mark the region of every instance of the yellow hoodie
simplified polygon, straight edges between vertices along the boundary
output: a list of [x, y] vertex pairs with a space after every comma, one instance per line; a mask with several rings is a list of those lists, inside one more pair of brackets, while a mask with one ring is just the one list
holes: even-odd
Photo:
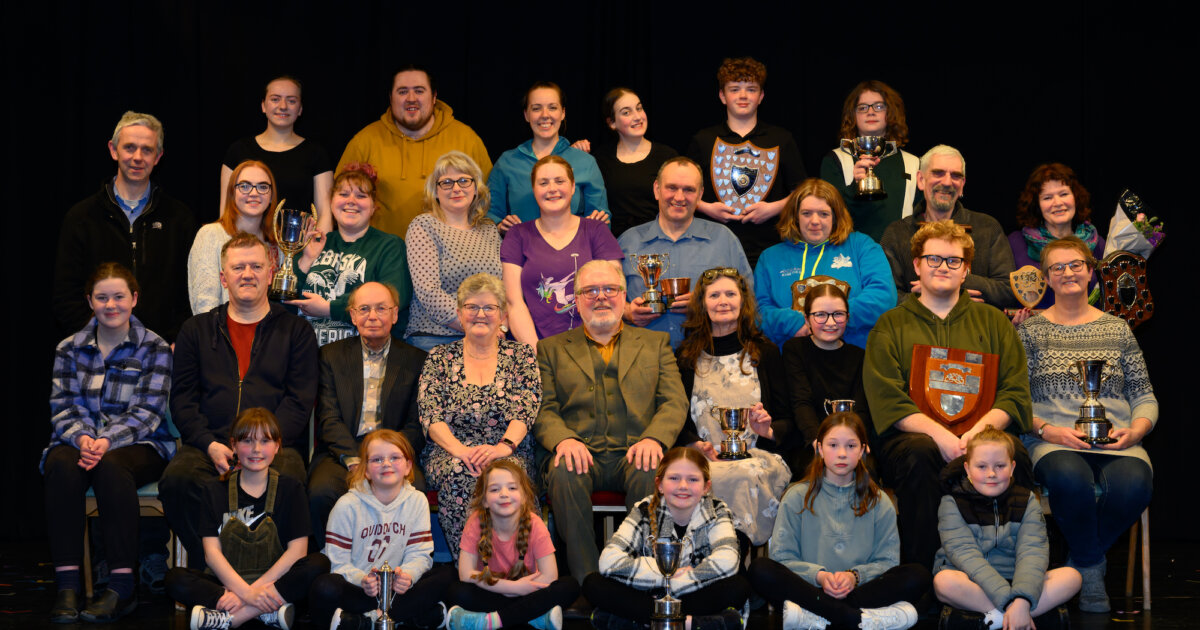
[[390, 111], [385, 111], [381, 118], [362, 129], [349, 142], [337, 166], [338, 173], [348, 164], [356, 162], [368, 162], [375, 168], [378, 175], [377, 188], [378, 205], [371, 223], [379, 229], [403, 238], [412, 219], [422, 212], [425, 181], [439, 157], [452, 150], [459, 150], [473, 158], [481, 170], [485, 182], [493, 164], [482, 141], [470, 127], [454, 118], [452, 107], [439, 100], [434, 104], [433, 124], [429, 132], [419, 139], [413, 139], [401, 132]]

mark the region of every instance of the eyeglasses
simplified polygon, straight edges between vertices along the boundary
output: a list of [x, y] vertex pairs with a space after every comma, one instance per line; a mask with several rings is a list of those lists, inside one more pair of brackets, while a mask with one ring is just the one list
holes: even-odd
[[956, 256], [945, 257], [937, 255], [925, 255], [921, 257], [931, 269], [938, 269], [944, 261], [948, 269], [955, 270], [961, 268], [964, 262], [964, 258]]
[[848, 316], [848, 312], [843, 310], [840, 310], [831, 312], [819, 311], [811, 313], [807, 316], [819, 324], [825, 324], [831, 316], [836, 323], [842, 323], [846, 321]]
[[436, 181], [437, 185], [441, 190], [447, 191], [452, 190], [456, 183], [459, 187], [465, 190], [473, 187], [475, 183], [474, 178], [465, 176], [457, 179], [452, 179], [448, 178]]
[[352, 311], [357, 313], [360, 317], [367, 317], [373, 312], [377, 313], [381, 316], [385, 316], [389, 312], [397, 307], [393, 306], [377, 305], [364, 305], [353, 308]]
[[868, 104], [858, 104], [855, 109], [859, 113], [866, 113], [870, 110], [874, 110], [876, 112], [881, 112], [886, 111], [887, 107], [886, 102], [879, 102]]
[[391, 465], [395, 465], [397, 462], [407, 460], [403, 455], [391, 455], [386, 457], [380, 456], [372, 457], [368, 459], [368, 464], [372, 466], [381, 466], [385, 464]]
[[1048, 270], [1051, 275], [1062, 275], [1068, 267], [1073, 272], [1078, 273], [1083, 272], [1087, 266], [1086, 261], [1079, 259], [1065, 263], [1059, 263], [1049, 266]]
[[612, 299], [624, 292], [625, 288], [615, 285], [608, 285], [599, 287], [587, 287], [583, 288], [577, 293], [577, 297], [582, 297], [588, 300], [593, 301], [597, 299], [602, 294], [607, 298]]
[[737, 269], [728, 267], [710, 268], [702, 273], [702, 280], [708, 282], [715, 280], [719, 276], [735, 278], [741, 278], [740, 272]]
[[460, 308], [470, 316], [474, 316], [482, 311], [487, 316], [491, 316], [497, 314], [500, 310], [500, 306], [491, 304], [485, 305], [469, 304], [465, 304]]
[[246, 181], [240, 181], [235, 185], [235, 189], [242, 194], [248, 194], [252, 191], [256, 191], [260, 194], [269, 194], [272, 188], [270, 183], [262, 182], [256, 184]]

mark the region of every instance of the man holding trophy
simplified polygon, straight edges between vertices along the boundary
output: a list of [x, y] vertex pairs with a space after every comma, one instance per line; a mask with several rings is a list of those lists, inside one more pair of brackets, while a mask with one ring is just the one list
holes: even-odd
[[[920, 284], [900, 305], [882, 315], [868, 338], [863, 374], [864, 387], [880, 442], [877, 456], [884, 485], [895, 488], [899, 503], [905, 506], [898, 515], [902, 563], [917, 562], [930, 569], [940, 543], [937, 522], [938, 503], [942, 494], [938, 476], [945, 463], [963, 455], [968, 440], [989, 425], [1019, 433], [1030, 430], [1032, 413], [1025, 352], [1010, 321], [997, 309], [973, 301], [964, 285], [971, 272], [974, 243], [961, 225], [945, 220], [926, 224], [912, 237], [910, 260]], [[1032, 488], [1029, 458], [1026, 450], [1017, 446], [1015, 479], [1018, 484]]]
[[229, 432], [238, 413], [251, 407], [263, 407], [275, 414], [283, 433], [283, 445], [271, 467], [306, 484], [304, 460], [297, 449], [308, 423], [317, 391], [318, 349], [312, 330], [304, 320], [287, 312], [285, 306], [267, 301], [272, 272], [265, 244], [253, 235], [240, 231], [221, 250], [221, 281], [230, 298], [228, 303], [184, 321], [176, 340], [170, 401], [173, 420], [180, 433], [182, 445], [164, 471], [159, 488], [168, 524], [181, 540], [188, 553], [188, 565], [193, 568], [205, 567], [203, 552], [197, 530], [204, 486], [237, 463], [229, 444]]
[[660, 208], [656, 220], [629, 229], [617, 240], [625, 254], [623, 269], [627, 286], [645, 289], [640, 295], [628, 295], [623, 320], [634, 325], [669, 333], [672, 347], [677, 347], [683, 336], [682, 328], [692, 287], [704, 270], [720, 266], [736, 268], [748, 282], [752, 280], [752, 273], [741, 244], [727, 226], [695, 217], [695, 210], [703, 192], [703, 177], [700, 166], [687, 157], [676, 157], [661, 165], [653, 189]]

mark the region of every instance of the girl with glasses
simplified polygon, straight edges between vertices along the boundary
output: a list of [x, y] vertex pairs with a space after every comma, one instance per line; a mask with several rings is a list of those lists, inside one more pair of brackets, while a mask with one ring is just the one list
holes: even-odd
[[[844, 196], [851, 217], [859, 231], [878, 242], [889, 224], [911, 214], [917, 191], [915, 184], [919, 163], [918, 157], [900, 149], [907, 144], [908, 130], [903, 100], [895, 90], [881, 81], [868, 80], [857, 84], [844, 101], [839, 138], [852, 140], [859, 136], [879, 136], [896, 143], [897, 153], [885, 158], [853, 156], [840, 148], [834, 149], [823, 158], [820, 170], [821, 179], [833, 185]], [[873, 168], [887, 196], [882, 199], [857, 199], [858, 183], [866, 177], [868, 167]]]
[[373, 281], [386, 283], [396, 288], [399, 298], [399, 311], [394, 330], [404, 330], [408, 320], [408, 307], [412, 292], [404, 241], [399, 237], [382, 231], [369, 225], [377, 207], [375, 168], [366, 163], [352, 163], [334, 179], [331, 207], [337, 228], [325, 235], [316, 234], [302, 253], [295, 258], [294, 273], [303, 280], [301, 290], [304, 298], [284, 302], [299, 308], [300, 314], [308, 318], [316, 333], [319, 346], [358, 334], [348, 311], [350, 293], [356, 286]]
[[438, 491], [438, 517], [453, 557], [458, 557], [462, 532], [469, 515], [469, 506], [480, 472], [495, 459], [510, 458], [533, 479], [534, 465], [531, 429], [542, 399], [541, 377], [533, 347], [504, 337], [502, 326], [507, 319], [508, 303], [502, 282], [490, 274], [478, 274], [468, 277], [457, 290], [458, 318], [465, 335], [461, 340], [434, 347], [427, 358], [419, 383], [420, 421], [428, 439], [421, 457], [429, 489]]
[[438, 345], [462, 339], [463, 331], [458, 319], [456, 292], [461, 283], [469, 276], [480, 273], [501, 275], [500, 254], [501, 239], [495, 225], [487, 216], [491, 197], [479, 167], [467, 154], [452, 150], [438, 159], [425, 182], [425, 212], [412, 219], [405, 237], [408, 264], [414, 291], [405, 338], [410, 344], [427, 351]]
[[221, 261], [220, 254], [222, 248], [238, 231], [253, 234], [267, 244], [271, 267], [276, 269], [281, 259], [274, 233], [274, 210], [277, 200], [274, 175], [264, 162], [249, 160], [236, 165], [223, 184], [222, 213], [218, 221], [202, 226], [197, 233], [188, 258], [188, 289], [192, 314], [202, 314], [226, 302], [230, 299], [220, 280]]
[[[698, 448], [710, 461], [713, 495], [725, 502], [736, 516], [734, 523], [746, 552], [750, 544], [763, 545], [770, 537], [774, 521], [773, 512], [790, 479], [792, 473], [775, 449], [793, 430], [779, 349], [758, 330], [755, 303], [746, 281], [735, 269], [719, 268], [703, 272], [692, 294], [684, 327], [685, 337], [677, 352], [681, 378], [690, 402], [690, 413], [676, 444]], [[750, 457], [738, 460], [718, 459], [719, 446], [726, 436], [712, 410], [719, 407], [750, 409], [749, 425], [741, 433]]]

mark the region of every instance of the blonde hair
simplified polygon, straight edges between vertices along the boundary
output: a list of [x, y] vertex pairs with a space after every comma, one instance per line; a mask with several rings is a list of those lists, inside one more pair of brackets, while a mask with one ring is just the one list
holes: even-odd
[[415, 452], [411, 444], [404, 435], [396, 431], [388, 429], [376, 429], [365, 436], [360, 444], [358, 456], [360, 460], [360, 464], [347, 474], [347, 483], [350, 488], [354, 488], [366, 479], [366, 471], [368, 464], [368, 453], [371, 443], [381, 440], [396, 446], [411, 464], [409, 472], [406, 476], [406, 481], [410, 483], [414, 480], [416, 467]]
[[481, 170], [471, 157], [461, 151], [451, 151], [438, 158], [431, 173], [427, 176], [424, 191], [424, 208], [441, 221], [445, 222], [445, 214], [440, 205], [437, 194], [437, 182], [451, 169], [471, 177], [474, 181], [474, 198], [467, 213], [467, 219], [469, 227], [475, 227], [491, 221], [487, 216], [490, 205], [490, 193]]
[[[480, 536], [477, 548], [478, 561], [483, 570], [471, 575], [472, 579], [493, 585], [500, 579], [515, 580], [526, 574], [525, 560], [532, 528], [532, 516], [535, 508], [532, 484], [523, 467], [511, 458], [495, 459], [488, 464], [478, 477], [469, 509], [478, 515], [480, 522]], [[488, 566], [493, 552], [492, 546], [493, 526], [491, 513], [485, 504], [489, 475], [497, 469], [508, 471], [518, 483], [522, 495], [520, 515], [516, 541], [517, 560], [505, 575], [498, 576], [493, 574]]]

